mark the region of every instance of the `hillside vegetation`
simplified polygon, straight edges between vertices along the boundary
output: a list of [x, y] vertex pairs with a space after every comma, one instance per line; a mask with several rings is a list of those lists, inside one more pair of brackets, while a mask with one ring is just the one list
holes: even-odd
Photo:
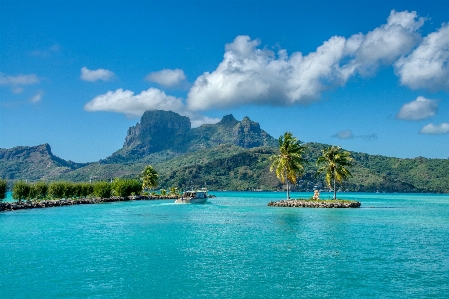
[[[198, 128], [191, 128], [189, 119], [173, 112], [161, 111], [147, 111], [142, 117], [141, 122], [129, 129], [122, 148], [109, 157], [94, 163], [82, 164], [64, 160], [53, 155], [48, 144], [32, 147], [18, 147], [10, 149], [0, 149], [0, 177], [10, 181], [21, 180], [36, 181], [40, 180], [49, 181], [63, 180], [77, 182], [108, 180], [115, 178], [136, 178], [145, 167], [150, 164], [160, 173], [160, 188], [177, 187], [183, 189], [202, 187], [217, 190], [278, 190], [284, 188], [274, 174], [269, 171], [269, 157], [277, 152], [276, 140], [260, 128], [259, 124], [246, 117], [240, 122], [231, 115], [226, 116], [216, 125], [204, 125]], [[429, 159], [420, 157], [411, 159], [405, 159], [351, 152], [355, 164], [351, 169], [353, 176], [340, 189], [349, 191], [390, 192], [424, 192], [449, 193], [449, 159]], [[316, 161], [322, 149], [329, 145], [309, 142], [305, 157], [308, 162], [303, 176], [292, 190], [310, 191], [316, 186], [321, 189], [327, 188], [322, 177], [316, 177]]]

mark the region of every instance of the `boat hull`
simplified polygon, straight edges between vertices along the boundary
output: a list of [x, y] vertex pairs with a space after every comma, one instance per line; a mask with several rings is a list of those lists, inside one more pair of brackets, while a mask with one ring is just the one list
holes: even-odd
[[208, 198], [207, 197], [205, 198], [192, 198], [190, 199], [190, 203], [202, 204], [207, 202]]
[[174, 202], [177, 204], [203, 204], [207, 202], [208, 198], [179, 198]]

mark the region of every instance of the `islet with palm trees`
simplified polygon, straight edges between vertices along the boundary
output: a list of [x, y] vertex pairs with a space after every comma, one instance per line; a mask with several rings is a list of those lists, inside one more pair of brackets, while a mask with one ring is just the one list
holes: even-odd
[[290, 132], [286, 132], [278, 138], [279, 148], [279, 153], [275, 154], [270, 157], [271, 162], [270, 171], [275, 171], [276, 175], [281, 182], [286, 184], [287, 198], [278, 202], [270, 202], [268, 206], [299, 207], [330, 208], [341, 208], [360, 207], [361, 203], [357, 201], [337, 199], [337, 184], [341, 184], [350, 177], [352, 176], [348, 168], [352, 166], [353, 161], [350, 152], [344, 150], [338, 146], [330, 146], [320, 151], [321, 155], [316, 162], [317, 169], [316, 176], [324, 174], [326, 182], [329, 188], [333, 190], [334, 195], [332, 200], [324, 200], [319, 198], [319, 193], [316, 189], [313, 196], [309, 199], [290, 199], [290, 184], [296, 184], [297, 180], [304, 174], [305, 165], [308, 163], [304, 158], [307, 147]]

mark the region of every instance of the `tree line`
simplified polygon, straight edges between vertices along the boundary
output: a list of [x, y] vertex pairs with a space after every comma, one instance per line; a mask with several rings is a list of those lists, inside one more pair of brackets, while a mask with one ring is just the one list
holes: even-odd
[[[35, 201], [50, 199], [71, 199], [93, 197], [107, 198], [113, 196], [118, 196], [123, 197], [135, 195], [139, 195], [143, 192], [156, 187], [158, 183], [158, 174], [149, 164], [142, 172], [139, 179], [116, 178], [112, 182], [102, 181], [91, 183], [77, 183], [65, 181], [61, 181], [46, 183], [48, 182], [41, 181], [34, 183], [29, 183], [25, 181], [16, 181], [12, 188], [12, 197], [20, 203], [22, 200]], [[0, 201], [6, 198], [7, 186], [7, 181], [0, 178]], [[172, 188], [171, 192], [177, 192], [177, 189]], [[164, 189], [162, 193], [167, 193]]]

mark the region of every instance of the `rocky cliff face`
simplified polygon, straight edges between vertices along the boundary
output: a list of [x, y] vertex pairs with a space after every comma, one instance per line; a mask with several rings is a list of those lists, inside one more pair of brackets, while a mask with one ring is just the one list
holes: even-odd
[[189, 118], [170, 111], [155, 110], [145, 112], [140, 121], [136, 126], [129, 128], [124, 144], [123, 148], [115, 153], [110, 157], [103, 161], [103, 163], [135, 161], [154, 153], [165, 151], [180, 153], [190, 152], [195, 150], [214, 147], [221, 144], [231, 144], [246, 148], [251, 148], [261, 146], [271, 146], [276, 144], [274, 139], [267, 133], [261, 129], [258, 123], [252, 121], [246, 116], [240, 123], [231, 115], [224, 116], [221, 121], [216, 124], [208, 124], [192, 129]]
[[71, 161], [67, 161], [56, 156], [52, 152], [49, 144], [41, 144], [43, 145], [29, 147], [27, 146], [20, 146], [9, 149], [0, 149], [0, 177], [13, 180], [18, 179], [28, 180], [32, 181], [42, 179], [50, 179], [64, 173], [87, 165], [87, 163], [75, 163]]
[[185, 137], [192, 127], [189, 118], [170, 111], [154, 110], [156, 111], [146, 111], [143, 115], [140, 122], [136, 126], [129, 128], [123, 148], [139, 147], [146, 148], [148, 153], [160, 151], [166, 149], [181, 146], [185, 140]]
[[241, 122], [234, 126], [231, 134], [235, 137], [234, 144], [246, 148], [250, 148], [262, 146], [274, 146], [275, 142], [274, 138], [267, 133], [261, 129], [259, 123], [252, 121], [246, 116]]

